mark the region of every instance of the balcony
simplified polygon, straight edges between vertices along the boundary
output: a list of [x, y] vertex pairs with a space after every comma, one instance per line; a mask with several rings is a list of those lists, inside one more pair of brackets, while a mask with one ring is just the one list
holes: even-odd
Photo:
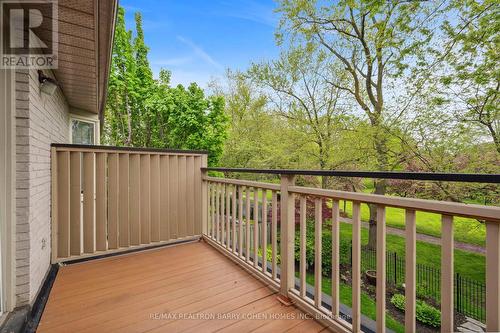
[[[311, 332], [330, 330], [335, 332], [386, 331], [386, 208], [395, 207], [405, 210], [405, 332], [416, 332], [416, 212], [440, 213], [442, 222], [440, 292], [441, 332], [454, 331], [454, 217], [467, 217], [486, 221], [486, 289], [485, 320], [488, 331], [500, 331], [500, 208], [338, 191], [295, 186], [295, 172], [282, 173], [280, 184], [210, 177], [206, 166], [207, 156], [199, 152], [168, 151], [88, 146], [54, 145], [52, 149], [52, 262], [61, 265], [38, 328], [38, 332], [146, 332], [216, 331]], [[376, 321], [370, 321], [361, 314], [362, 273], [361, 268], [361, 204], [377, 205], [376, 288]], [[340, 200], [352, 202], [352, 300], [350, 309], [340, 302]], [[331, 259], [331, 295], [322, 291], [322, 237], [324, 204], [331, 212], [330, 226], [332, 240]], [[308, 285], [306, 277], [306, 213], [308, 200], [314, 202], [314, 284]]]

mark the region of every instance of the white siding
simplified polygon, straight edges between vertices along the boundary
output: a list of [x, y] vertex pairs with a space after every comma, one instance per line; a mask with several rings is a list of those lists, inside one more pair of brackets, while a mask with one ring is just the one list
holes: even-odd
[[36, 70], [21, 70], [16, 72], [16, 197], [17, 201], [16, 246], [16, 286], [17, 306], [33, 302], [36, 296], [50, 265], [50, 144], [54, 142], [69, 143], [69, 108], [60, 88], [52, 97], [39, 91], [38, 75]]

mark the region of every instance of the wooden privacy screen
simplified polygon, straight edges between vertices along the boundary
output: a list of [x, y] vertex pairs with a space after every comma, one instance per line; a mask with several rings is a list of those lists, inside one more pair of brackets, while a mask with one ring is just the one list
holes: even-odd
[[52, 262], [59, 262], [98, 255], [192, 238], [202, 234], [202, 180], [200, 167], [206, 167], [207, 157], [205, 153], [123, 149], [99, 146], [90, 146], [86, 147], [66, 145], [52, 147]]

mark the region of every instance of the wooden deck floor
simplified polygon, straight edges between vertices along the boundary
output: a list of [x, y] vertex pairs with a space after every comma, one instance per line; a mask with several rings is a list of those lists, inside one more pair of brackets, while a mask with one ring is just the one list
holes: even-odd
[[60, 268], [42, 317], [37, 332], [90, 332], [239, 332], [318, 332], [325, 328], [312, 319], [306, 319], [294, 306], [286, 307], [277, 302], [275, 293], [209, 245], [198, 242], [65, 266]]

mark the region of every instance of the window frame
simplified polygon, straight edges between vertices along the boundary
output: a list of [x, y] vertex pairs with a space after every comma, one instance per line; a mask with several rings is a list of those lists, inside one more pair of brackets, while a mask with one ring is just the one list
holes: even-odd
[[72, 127], [73, 121], [75, 121], [82, 122], [92, 124], [94, 127], [94, 141], [91, 145], [99, 145], [100, 141], [99, 134], [99, 121], [93, 118], [89, 118], [72, 114], [70, 115], [69, 126], [69, 139], [71, 144], [74, 144], [73, 139], [73, 125]]

